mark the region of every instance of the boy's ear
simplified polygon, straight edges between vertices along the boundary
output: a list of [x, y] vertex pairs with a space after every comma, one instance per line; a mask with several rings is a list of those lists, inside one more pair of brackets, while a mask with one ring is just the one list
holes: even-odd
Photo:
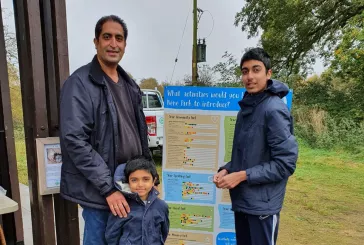
[[157, 175], [154, 179], [154, 186], [158, 186], [160, 183], [159, 179], [159, 175], [157, 173]]

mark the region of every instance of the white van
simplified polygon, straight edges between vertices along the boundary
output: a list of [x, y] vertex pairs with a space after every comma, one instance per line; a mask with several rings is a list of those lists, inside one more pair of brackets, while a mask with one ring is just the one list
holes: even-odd
[[143, 93], [142, 101], [143, 103], [143, 110], [145, 115], [148, 128], [149, 147], [152, 152], [156, 150], [162, 151], [163, 146], [164, 114], [164, 110], [163, 99], [159, 91], [150, 89], [141, 89]]

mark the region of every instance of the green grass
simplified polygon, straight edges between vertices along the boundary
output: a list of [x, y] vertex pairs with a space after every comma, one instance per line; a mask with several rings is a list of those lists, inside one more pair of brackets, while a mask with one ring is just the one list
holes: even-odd
[[18, 138], [16, 137], [15, 143], [16, 151], [17, 164], [18, 170], [18, 174], [19, 182], [24, 184], [27, 185], [28, 185], [28, 174], [27, 167], [26, 150], [25, 143], [24, 139]]
[[[353, 245], [362, 244], [364, 236], [364, 149], [356, 154], [351, 153], [341, 150], [323, 150], [313, 149], [304, 144], [304, 142], [300, 142], [300, 149], [299, 158], [295, 174], [289, 179], [284, 207], [281, 213], [281, 221], [278, 242], [282, 245], [304, 245], [338, 244]], [[25, 147], [22, 141], [17, 140], [16, 143], [19, 177], [21, 183], [27, 184], [27, 172], [25, 152]], [[159, 174], [161, 175], [162, 170], [160, 157], [156, 157], [155, 160]]]
[[300, 150], [299, 159], [296, 172], [290, 179], [287, 189], [285, 205], [281, 214], [281, 222], [279, 238], [280, 244], [361, 244], [364, 237], [364, 159], [362, 152], [356, 155], [339, 150], [335, 151], [315, 150], [308, 148], [305, 144], [300, 144]]

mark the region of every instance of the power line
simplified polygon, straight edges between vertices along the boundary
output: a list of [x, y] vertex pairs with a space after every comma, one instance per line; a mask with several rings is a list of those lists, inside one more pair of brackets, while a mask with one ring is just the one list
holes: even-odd
[[177, 63], [180, 50], [182, 43], [182, 42], [184, 35], [187, 24], [188, 19], [190, 14], [190, 11], [189, 11], [187, 16], [186, 18], [185, 25], [183, 31], [183, 32], [179, 46], [177, 54], [175, 61], [175, 62], [172, 74], [170, 81], [171, 84], [173, 79], [175, 68]]
[[210, 15], [212, 19], [212, 27], [210, 33], [205, 37], [200, 39], [205, 39], [209, 37], [211, 35], [214, 28], [214, 20], [213, 16], [210, 11], [206, 10], [201, 11], [204, 12], [208, 12]]

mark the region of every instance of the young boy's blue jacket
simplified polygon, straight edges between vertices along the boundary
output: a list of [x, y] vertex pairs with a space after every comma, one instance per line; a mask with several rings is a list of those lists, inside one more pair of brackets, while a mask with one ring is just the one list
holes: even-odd
[[254, 215], [270, 215], [277, 214], [281, 210], [284, 199], [288, 179], [295, 171], [298, 152], [298, 145], [293, 133], [293, 121], [290, 113], [286, 105], [281, 98], [285, 97], [289, 91], [288, 87], [280, 81], [274, 80], [269, 80], [268, 85], [264, 92], [257, 94], [245, 94], [243, 99], [239, 103], [241, 109], [238, 114], [235, 129], [233, 144], [231, 161], [220, 169], [226, 169], [228, 173], [232, 173], [246, 170], [247, 181], [242, 182], [234, 188], [230, 189], [230, 194], [232, 202], [232, 210], [236, 212], [241, 212]]
[[130, 207], [130, 212], [126, 218], [121, 218], [112, 214], [109, 215], [105, 236], [108, 245], [161, 245], [165, 243], [169, 230], [169, 217], [168, 205], [162, 200], [157, 197], [159, 193], [154, 187], [150, 192], [145, 204], [140, 198], [137, 193], [132, 193], [129, 188], [124, 175], [125, 164], [120, 164], [115, 171], [114, 182], [116, 188], [122, 192], [126, 199]]

